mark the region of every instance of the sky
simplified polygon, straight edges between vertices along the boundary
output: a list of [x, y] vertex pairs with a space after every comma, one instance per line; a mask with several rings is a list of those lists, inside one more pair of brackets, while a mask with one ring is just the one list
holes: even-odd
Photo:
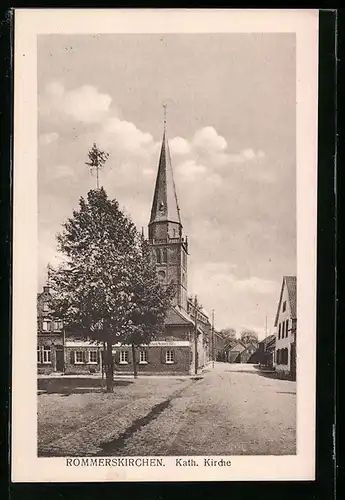
[[119, 35], [39, 35], [38, 41], [38, 285], [40, 290], [47, 276], [47, 262], [55, 266], [59, 261], [55, 238], [63, 223], [78, 206], [79, 198], [96, 187], [96, 179], [85, 164], [88, 151], [94, 142], [111, 154], [99, 179], [110, 197], [118, 200], [122, 209], [129, 215], [140, 230], [147, 232], [163, 130], [163, 103], [167, 103], [167, 129], [184, 234], [189, 237], [188, 292], [196, 295], [208, 313], [215, 309], [215, 326], [219, 329], [227, 327], [256, 329], [260, 339], [264, 337], [267, 316], [267, 334], [274, 332], [273, 324], [283, 275], [296, 275], [296, 237], [295, 34], [227, 34]]

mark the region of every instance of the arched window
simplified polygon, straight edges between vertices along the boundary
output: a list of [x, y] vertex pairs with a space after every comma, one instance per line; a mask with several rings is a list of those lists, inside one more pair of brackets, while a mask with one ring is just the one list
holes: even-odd
[[165, 263], [167, 262], [167, 250], [165, 247], [162, 251], [162, 262]]
[[161, 263], [161, 256], [160, 249], [157, 248], [155, 251], [156, 255], [156, 259], [157, 263]]
[[158, 277], [161, 282], [163, 282], [165, 280], [165, 276], [166, 276], [164, 271], [159, 271], [158, 273]]

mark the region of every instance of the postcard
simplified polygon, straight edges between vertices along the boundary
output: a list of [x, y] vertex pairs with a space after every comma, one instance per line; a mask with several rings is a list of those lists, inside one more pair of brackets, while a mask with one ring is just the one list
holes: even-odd
[[127, 9], [15, 9], [13, 320], [12, 480], [16, 482], [314, 480], [315, 472], [317, 130], [318, 60], [318, 10]]

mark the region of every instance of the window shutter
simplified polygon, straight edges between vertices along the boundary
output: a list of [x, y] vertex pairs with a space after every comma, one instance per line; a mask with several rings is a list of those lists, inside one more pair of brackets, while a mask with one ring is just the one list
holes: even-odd
[[100, 361], [100, 351], [98, 347], [97, 349], [97, 362], [99, 365]]
[[178, 349], [172, 349], [173, 357], [173, 362], [176, 363], [177, 363], [178, 359]]
[[160, 353], [160, 358], [161, 364], [165, 363], [165, 352], [164, 348], [161, 348]]
[[70, 352], [70, 363], [73, 364], [75, 363], [74, 352], [72, 349]]

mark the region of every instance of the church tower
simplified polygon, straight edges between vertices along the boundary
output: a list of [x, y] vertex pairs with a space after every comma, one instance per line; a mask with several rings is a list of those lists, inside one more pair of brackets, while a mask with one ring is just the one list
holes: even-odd
[[166, 119], [164, 119], [164, 130], [153, 200], [148, 230], [149, 239], [156, 264], [158, 276], [162, 283], [167, 286], [174, 282], [176, 292], [173, 300], [173, 304], [178, 306], [185, 311], [187, 311], [187, 263], [188, 247], [187, 238], [183, 237], [182, 226], [171, 161], [166, 126]]

